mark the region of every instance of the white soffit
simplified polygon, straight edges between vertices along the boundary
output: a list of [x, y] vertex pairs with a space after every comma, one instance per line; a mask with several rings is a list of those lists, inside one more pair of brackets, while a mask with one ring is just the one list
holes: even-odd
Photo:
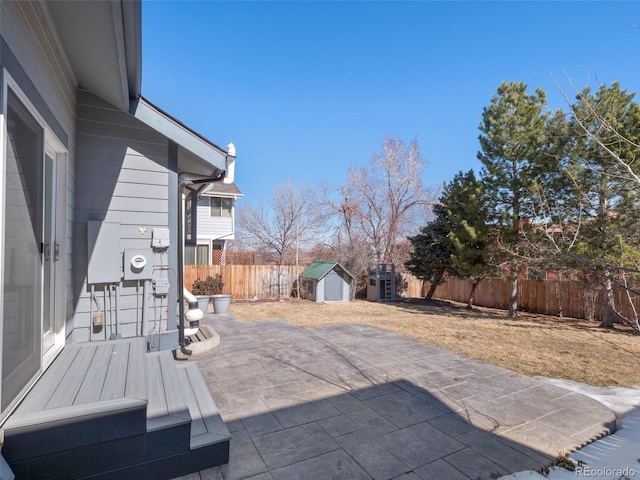
[[[68, 1], [60, 0], [47, 3], [50, 14], [56, 26], [58, 37], [64, 48], [67, 57], [79, 85], [89, 90], [115, 106], [124, 110], [128, 110], [130, 93], [129, 84], [136, 85], [136, 79], [129, 79], [126, 54], [125, 35], [131, 36], [132, 32], [125, 32], [125, 28], [136, 28], [130, 21], [127, 27], [123, 26], [123, 13], [121, 0]], [[139, 47], [131, 44], [127, 48], [131, 51]], [[131, 58], [132, 62], [139, 61], [139, 58]]]

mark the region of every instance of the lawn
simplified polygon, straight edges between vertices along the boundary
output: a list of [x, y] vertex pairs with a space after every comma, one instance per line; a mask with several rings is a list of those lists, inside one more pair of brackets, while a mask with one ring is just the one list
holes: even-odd
[[291, 300], [285, 301], [234, 301], [229, 312], [242, 321], [259, 321], [275, 319], [285, 319], [300, 327], [314, 327], [333, 324], [364, 324], [385, 329], [528, 375], [569, 379], [597, 386], [640, 386], [640, 337], [632, 335], [632, 330], [621, 326], [611, 330], [599, 328], [597, 322], [522, 313], [515, 319], [510, 319], [504, 311], [482, 308], [469, 310], [458, 304], [447, 302], [430, 302], [416, 299], [410, 301], [394, 303], [378, 303], [363, 301], [327, 304]]

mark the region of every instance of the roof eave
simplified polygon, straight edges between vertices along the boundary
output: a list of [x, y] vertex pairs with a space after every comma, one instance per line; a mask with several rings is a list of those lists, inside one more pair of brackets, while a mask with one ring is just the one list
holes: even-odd
[[133, 99], [138, 98], [141, 94], [142, 66], [142, 1], [121, 0], [122, 4], [122, 8], [124, 39], [126, 60], [126, 71], [129, 99]]
[[[150, 127], [159, 132], [188, 152], [188, 158], [200, 161], [202, 167], [211, 167], [215, 171], [222, 172], [227, 170], [227, 152], [205, 138], [147, 100], [143, 96], [138, 99], [132, 102], [130, 109], [132, 115]], [[195, 173], [192, 168], [184, 169], [179, 166], [179, 173], [186, 172]]]
[[141, 87], [142, 20], [140, 0], [96, 0], [89, 2], [59, 1], [41, 1], [48, 11], [45, 15], [47, 21], [51, 21], [54, 27], [56, 40], [64, 51], [65, 61], [78, 85], [89, 90], [118, 108], [125, 111], [129, 108], [130, 100], [139, 96]]

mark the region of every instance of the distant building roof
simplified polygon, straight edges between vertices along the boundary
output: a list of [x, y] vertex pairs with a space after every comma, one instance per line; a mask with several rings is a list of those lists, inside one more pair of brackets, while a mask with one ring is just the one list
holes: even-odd
[[352, 278], [355, 278], [348, 270], [337, 261], [332, 261], [318, 260], [311, 263], [299, 276], [303, 278], [308, 278], [316, 280], [321, 280], [325, 276], [332, 270], [337, 266], [349, 276]]
[[237, 197], [242, 197], [243, 194], [234, 183], [226, 184], [223, 182], [213, 182], [210, 183], [200, 191], [200, 195], [206, 196]]

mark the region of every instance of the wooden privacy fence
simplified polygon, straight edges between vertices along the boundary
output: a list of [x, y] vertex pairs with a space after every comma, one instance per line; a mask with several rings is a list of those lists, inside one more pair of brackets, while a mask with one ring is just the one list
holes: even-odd
[[[527, 312], [576, 318], [602, 319], [604, 292], [601, 286], [588, 285], [582, 282], [548, 280], [544, 281], [519, 279], [518, 298], [519, 309]], [[189, 289], [195, 280], [221, 274], [224, 284], [224, 293], [232, 294], [235, 299], [269, 299], [281, 297], [286, 298], [292, 294], [296, 278], [296, 267], [291, 265], [280, 267], [276, 265], [186, 265], [184, 272], [185, 287]], [[508, 309], [509, 284], [506, 280], [492, 279], [485, 279], [479, 285], [475, 293], [474, 305], [502, 309]], [[471, 281], [457, 278], [449, 278], [445, 284], [438, 286], [433, 298], [466, 303], [471, 290]], [[622, 287], [614, 286], [615, 309], [628, 318], [634, 318], [633, 307], [640, 311], [640, 298], [632, 293], [630, 302], [626, 291]], [[423, 298], [430, 285], [410, 275], [404, 274], [403, 297]], [[305, 266], [301, 265], [297, 271], [303, 272]]]
[[[589, 285], [582, 282], [549, 280], [542, 281], [519, 279], [518, 284], [518, 309], [528, 312], [575, 318], [602, 319], [605, 292], [601, 285]], [[508, 281], [497, 279], [485, 279], [479, 285], [474, 296], [474, 305], [500, 309], [508, 309], [509, 285]], [[466, 303], [471, 290], [471, 281], [457, 278], [449, 278], [446, 283], [437, 287], [433, 298]], [[634, 308], [640, 312], [640, 298], [634, 294], [628, 295], [625, 289], [614, 285], [614, 303], [617, 311], [627, 318], [634, 318]], [[408, 281], [414, 293], [420, 290], [420, 297], [424, 297], [429, 287], [429, 283], [423, 283], [421, 290], [419, 286], [422, 282], [411, 276]]]
[[[202, 280], [220, 273], [224, 284], [223, 293], [231, 294], [235, 299], [266, 299], [290, 296], [297, 277], [295, 266], [260, 265], [186, 265], [184, 269], [184, 285], [189, 290], [195, 280]], [[300, 265], [299, 272], [303, 271], [305, 267]]]

